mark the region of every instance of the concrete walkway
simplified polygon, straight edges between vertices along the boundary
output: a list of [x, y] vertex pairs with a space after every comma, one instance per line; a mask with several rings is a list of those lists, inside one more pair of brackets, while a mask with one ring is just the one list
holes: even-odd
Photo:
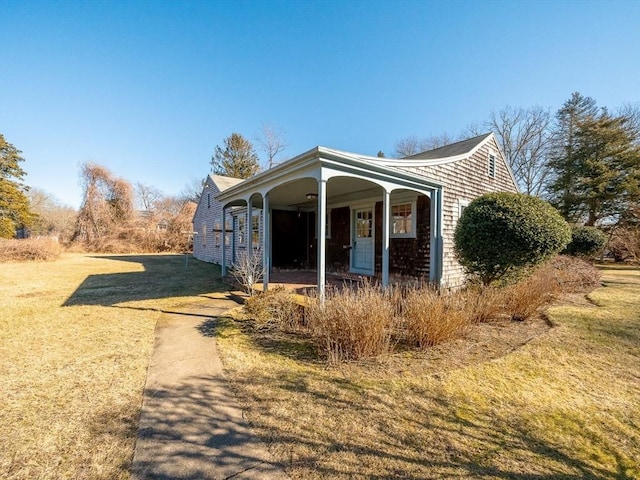
[[247, 480], [251, 479], [282, 480], [289, 478], [282, 471], [271, 463], [266, 448], [252, 433], [225, 380], [213, 332], [216, 316], [238, 305], [230, 299], [212, 299], [209, 305], [199, 306], [183, 313], [163, 313], [156, 328], [155, 346], [149, 365], [138, 434], [132, 467], [132, 479], [162, 480], [179, 479], [187, 480], [230, 479]]

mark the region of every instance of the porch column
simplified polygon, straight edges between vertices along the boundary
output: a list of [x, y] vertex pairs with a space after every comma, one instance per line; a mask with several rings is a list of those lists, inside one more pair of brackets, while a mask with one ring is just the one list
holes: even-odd
[[430, 227], [431, 231], [430, 246], [430, 273], [429, 277], [430, 281], [438, 285], [442, 284], [443, 260], [443, 241], [442, 236], [443, 210], [443, 193], [442, 188], [431, 190], [430, 207]]
[[222, 220], [222, 229], [221, 236], [222, 234], [221, 243], [222, 248], [221, 263], [221, 273], [222, 277], [226, 277], [226, 209], [224, 206], [222, 209], [221, 222]]
[[383, 188], [382, 215], [382, 285], [385, 289], [389, 284], [389, 260], [390, 238], [390, 192]]
[[326, 185], [327, 181], [321, 178], [318, 182], [317, 215], [317, 278], [319, 299], [323, 304], [325, 295], [326, 267]]
[[253, 234], [252, 215], [252, 207], [251, 196], [246, 200], [247, 208], [246, 214], [245, 237], [245, 255], [253, 255], [253, 247], [252, 238]]
[[263, 257], [263, 291], [267, 292], [269, 282], [270, 260], [270, 230], [269, 225], [270, 221], [269, 208], [269, 199], [268, 194], [263, 194], [263, 212], [262, 233], [263, 243], [262, 241]]

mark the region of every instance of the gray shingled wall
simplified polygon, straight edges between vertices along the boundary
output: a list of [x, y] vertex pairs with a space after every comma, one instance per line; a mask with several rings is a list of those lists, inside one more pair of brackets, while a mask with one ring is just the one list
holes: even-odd
[[[469, 159], [439, 165], [422, 167], [402, 167], [406, 170], [436, 180], [444, 185], [443, 206], [443, 286], [459, 286], [464, 280], [464, 275], [461, 267], [455, 257], [453, 249], [453, 237], [460, 209], [460, 202], [468, 202], [485, 193], [501, 191], [517, 191], [504, 159], [493, 138], [484, 145]], [[496, 175], [494, 179], [488, 175], [488, 158], [490, 148], [496, 156]]]

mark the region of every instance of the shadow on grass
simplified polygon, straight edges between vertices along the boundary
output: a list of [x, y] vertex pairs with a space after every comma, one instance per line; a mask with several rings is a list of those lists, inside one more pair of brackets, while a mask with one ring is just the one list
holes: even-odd
[[137, 263], [143, 267], [143, 271], [89, 275], [62, 306], [87, 305], [112, 306], [125, 302], [183, 296], [203, 296], [214, 291], [221, 291], [226, 289], [221, 281], [220, 266], [192, 259], [186, 264], [184, 255], [118, 255], [91, 257], [96, 259]]
[[[427, 479], [434, 478], [477, 478], [547, 480], [580, 478], [597, 480], [637, 478], [632, 467], [612, 452], [619, 465], [616, 473], [571, 455], [559, 445], [553, 445], [529, 431], [515, 420], [511, 423], [472, 412], [460, 412], [449, 398], [427, 390], [420, 392], [420, 402], [405, 398], [395, 399], [401, 406], [385, 396], [361, 389], [359, 385], [339, 386], [362, 393], [353, 400], [346, 400], [334, 391], [326, 391], [326, 377], [305, 373], [305, 377], [277, 374], [264, 378], [239, 379], [243, 392], [256, 392], [251, 399], [262, 410], [281, 396], [298, 395], [310, 411], [331, 412], [330, 424], [362, 424], [379, 433], [373, 437], [353, 432], [345, 438], [345, 430], [339, 433], [324, 425], [321, 415], [308, 417], [278, 405], [269, 409], [268, 426], [254, 423], [254, 429], [265, 442], [273, 442], [277, 451], [291, 451], [286, 468], [296, 472], [296, 478], [359, 478], [380, 479], [403, 478]], [[277, 389], [272, 398], [265, 398], [264, 390], [255, 386]], [[522, 459], [514, 463], [512, 459]]]

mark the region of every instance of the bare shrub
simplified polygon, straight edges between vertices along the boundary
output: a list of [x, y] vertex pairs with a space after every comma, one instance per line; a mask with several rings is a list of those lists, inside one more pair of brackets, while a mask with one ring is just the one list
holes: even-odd
[[530, 318], [537, 313], [540, 308], [549, 303], [561, 292], [553, 269], [544, 266], [538, 269], [530, 276], [521, 280], [517, 283], [504, 288], [505, 308], [506, 313], [515, 321], [524, 321]]
[[419, 288], [408, 291], [404, 300], [403, 311], [403, 324], [407, 342], [422, 349], [462, 336], [470, 324], [469, 317], [463, 295], [459, 293], [452, 293], [442, 292], [432, 288]]
[[307, 318], [308, 326], [315, 341], [321, 351], [332, 361], [354, 360], [373, 357], [390, 352], [392, 344], [392, 330], [394, 319], [394, 307], [390, 300], [380, 288], [369, 284], [365, 284], [356, 289], [327, 290], [324, 304], [317, 298], [312, 297], [308, 299]]
[[292, 329], [298, 329], [301, 325], [303, 317], [303, 310], [296, 300], [296, 296], [292, 292], [288, 291], [283, 287], [277, 287], [266, 292], [262, 292], [252, 296], [246, 300], [244, 307], [245, 311], [260, 325], [268, 325], [273, 324], [285, 330]]
[[13, 261], [17, 262], [24, 261], [51, 261], [56, 259], [60, 256], [61, 250], [60, 243], [54, 238], [45, 237], [41, 238], [23, 239], [18, 240], [14, 239], [0, 239], [0, 262], [8, 262]]
[[465, 304], [469, 320], [473, 323], [487, 323], [495, 320], [504, 312], [504, 308], [505, 297], [503, 289], [493, 285], [488, 286], [484, 285], [471, 285], [459, 293]]
[[633, 226], [621, 226], [613, 230], [607, 248], [609, 252], [616, 262], [620, 262], [624, 261], [637, 263], [640, 262], [640, 224]]
[[254, 294], [255, 284], [261, 281], [264, 274], [264, 270], [262, 262], [263, 257], [260, 249], [250, 250], [239, 255], [238, 261], [232, 268], [231, 273], [236, 280], [244, 287], [247, 293], [251, 296]]
[[579, 258], [561, 255], [556, 257], [549, 262], [533, 274], [536, 275], [544, 275], [548, 277], [553, 277], [555, 283], [562, 293], [588, 293], [601, 285], [601, 272], [589, 262]]

